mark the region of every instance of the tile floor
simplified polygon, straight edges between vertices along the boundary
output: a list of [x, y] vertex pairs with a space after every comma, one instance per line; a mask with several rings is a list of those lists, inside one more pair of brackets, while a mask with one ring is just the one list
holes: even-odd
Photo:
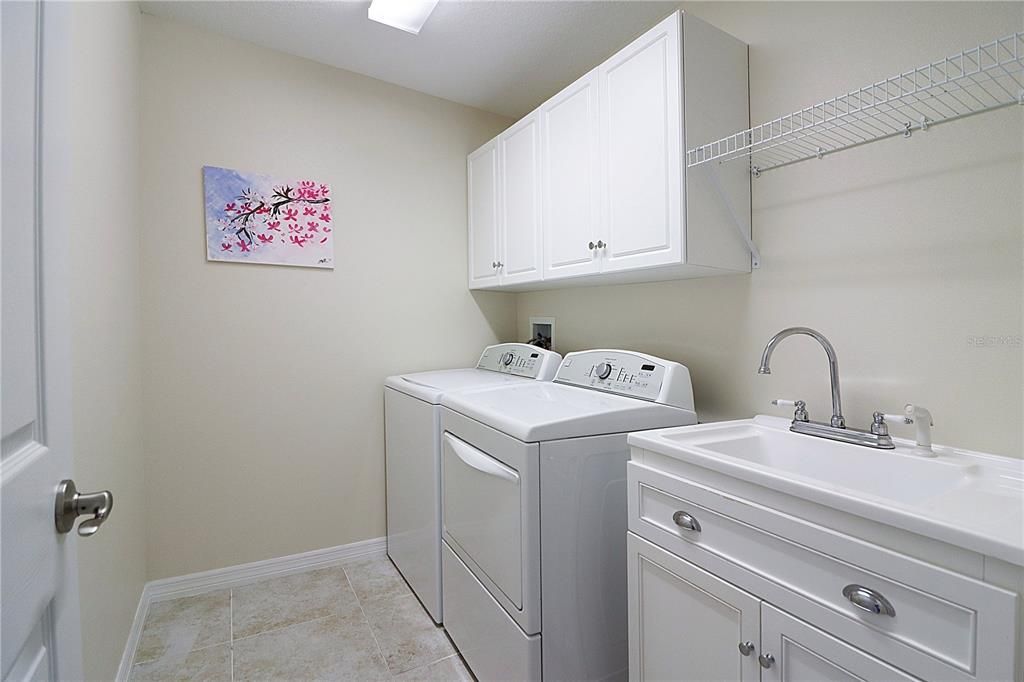
[[207, 681], [256, 680], [448, 680], [469, 681], [473, 679], [442, 629], [436, 626], [385, 555], [379, 554], [301, 573], [277, 577], [241, 586], [151, 604], [133, 663], [131, 680], [203, 680]]

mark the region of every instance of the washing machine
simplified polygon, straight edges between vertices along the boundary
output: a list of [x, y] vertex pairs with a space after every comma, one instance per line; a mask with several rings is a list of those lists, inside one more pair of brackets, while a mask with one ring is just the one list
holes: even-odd
[[566, 354], [553, 381], [461, 392], [442, 397], [443, 604], [446, 629], [478, 680], [626, 680], [628, 668], [626, 533], [627, 527], [626, 465], [630, 455], [626, 439], [629, 432], [697, 422], [689, 373], [684, 365], [639, 353], [619, 350], [595, 350]]
[[474, 368], [443, 370], [392, 376], [385, 380], [385, 436], [387, 553], [436, 623], [443, 620], [441, 595], [440, 444], [441, 440], [439, 403], [442, 395], [463, 390], [552, 380], [562, 358], [559, 354], [526, 344], [508, 343], [486, 347]]

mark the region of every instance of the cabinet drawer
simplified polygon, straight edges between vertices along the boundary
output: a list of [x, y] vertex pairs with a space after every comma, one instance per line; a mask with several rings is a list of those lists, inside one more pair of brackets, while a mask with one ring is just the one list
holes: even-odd
[[[1016, 595], [981, 582], [682, 479], [667, 475], [630, 463], [630, 530], [696, 563], [708, 553], [744, 570], [725, 578], [877, 656], [922, 677], [944, 677], [948, 679], [1009, 679], [1013, 676]], [[865, 611], [843, 594], [862, 587], [864, 606], [891, 604], [893, 615]]]

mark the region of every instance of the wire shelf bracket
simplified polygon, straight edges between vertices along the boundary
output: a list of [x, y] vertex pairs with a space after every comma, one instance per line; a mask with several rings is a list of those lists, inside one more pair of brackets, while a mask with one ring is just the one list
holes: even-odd
[[916, 130], [925, 131], [937, 125], [1013, 105], [1024, 105], [1024, 32], [1018, 32], [931, 63], [690, 150], [686, 152], [686, 168], [746, 159], [754, 178], [767, 171], [896, 136], [911, 137]]
[[721, 183], [717, 169], [715, 165], [707, 165], [706, 168], [714, 191], [727, 210], [732, 224], [745, 244], [751, 255], [751, 267], [758, 270], [761, 265], [761, 256], [758, 248], [752, 239], [752, 231], [749, 221], [741, 221], [734, 209], [733, 204], [726, 195]]

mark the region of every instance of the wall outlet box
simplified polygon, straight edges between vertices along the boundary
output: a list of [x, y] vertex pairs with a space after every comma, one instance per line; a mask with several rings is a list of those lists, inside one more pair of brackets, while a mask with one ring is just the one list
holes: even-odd
[[530, 339], [536, 339], [540, 336], [542, 336], [550, 341], [550, 348], [554, 348], [554, 330], [555, 318], [551, 317], [529, 317], [530, 331]]

